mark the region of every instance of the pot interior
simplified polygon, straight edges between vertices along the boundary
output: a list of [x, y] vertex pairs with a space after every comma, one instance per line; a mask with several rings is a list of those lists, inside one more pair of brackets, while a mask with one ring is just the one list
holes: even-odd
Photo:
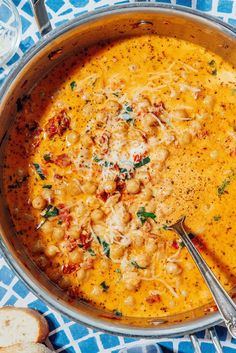
[[[209, 50], [214, 52], [233, 64], [236, 62], [236, 42], [235, 35], [226, 27], [202, 17], [177, 9], [164, 6], [147, 5], [141, 7], [134, 4], [123, 7], [117, 7], [110, 10], [100, 11], [95, 14], [87, 15], [77, 20], [70, 22], [61, 28], [50, 33], [29, 52], [10, 77], [4, 88], [0, 110], [1, 122], [0, 131], [2, 167], [6, 142], [9, 129], [14, 122], [17, 106], [22, 103], [22, 98], [29, 93], [33, 86], [49, 71], [58, 63], [77, 52], [82, 48], [91, 46], [98, 41], [147, 34], [155, 34], [183, 39], [202, 46]], [[157, 337], [169, 336], [198, 330], [208, 326], [219, 320], [219, 316], [210, 312], [206, 306], [175, 316], [151, 319], [122, 317], [115, 320], [112, 314], [97, 309], [77, 300], [69, 301], [65, 293], [58, 287], [47, 279], [43, 273], [35, 266], [24, 250], [19, 240], [15, 235], [3, 191], [0, 196], [0, 208], [2, 243], [3, 251], [8, 261], [18, 274], [38, 296], [56, 309], [75, 320], [100, 329], [125, 335]]]

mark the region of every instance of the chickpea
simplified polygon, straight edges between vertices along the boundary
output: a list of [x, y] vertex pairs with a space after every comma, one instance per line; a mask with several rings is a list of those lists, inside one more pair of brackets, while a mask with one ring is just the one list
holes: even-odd
[[112, 180], [109, 181], [109, 180], [104, 184], [103, 188], [105, 192], [109, 193], [113, 193], [116, 189], [116, 182]]
[[71, 281], [69, 277], [67, 277], [64, 275], [65, 276], [61, 278], [59, 282], [59, 286], [63, 289], [65, 290], [69, 288], [71, 285]]
[[129, 306], [133, 306], [135, 302], [134, 298], [131, 296], [129, 296], [125, 298], [124, 303], [125, 305]]
[[47, 203], [46, 200], [45, 200], [40, 196], [38, 196], [32, 200], [32, 204], [33, 208], [40, 210], [44, 209]]
[[81, 188], [77, 180], [72, 180], [70, 183], [70, 188], [71, 194], [75, 195], [79, 195], [81, 192]]
[[110, 255], [112, 259], [117, 260], [115, 259], [119, 259], [123, 256], [125, 248], [121, 246], [113, 244], [112, 244], [110, 248]]
[[78, 133], [77, 133], [73, 131], [69, 133], [66, 138], [67, 142], [71, 145], [75, 144], [77, 141], [78, 143], [79, 137]]
[[203, 103], [208, 107], [206, 108], [212, 109], [215, 103], [215, 100], [213, 96], [211, 96], [207, 95], [203, 100]]
[[177, 110], [176, 110], [171, 114], [175, 117], [173, 118], [181, 119], [185, 119], [189, 118], [189, 116], [186, 110], [184, 109], [179, 109]]
[[61, 227], [55, 227], [53, 230], [52, 234], [53, 238], [55, 241], [59, 241], [63, 239], [65, 234], [65, 232], [63, 228]]
[[141, 195], [143, 200], [146, 201], [150, 201], [152, 199], [153, 195], [152, 189], [149, 187], [145, 187], [143, 190]]
[[164, 216], [168, 216], [173, 213], [174, 210], [173, 209], [171, 206], [164, 204], [162, 204], [161, 207], [161, 212]]
[[81, 228], [77, 226], [72, 226], [69, 231], [69, 234], [70, 238], [75, 239], [75, 240], [80, 238], [80, 234]]
[[92, 210], [91, 217], [92, 221], [96, 223], [97, 222], [101, 221], [104, 217], [104, 212], [102, 210], [98, 209], [97, 209], [93, 211]]
[[37, 253], [42, 253], [44, 251], [44, 247], [42, 242], [41, 239], [38, 239], [34, 244], [33, 243], [32, 252], [36, 254]]
[[84, 193], [93, 194], [96, 192], [97, 188], [98, 187], [94, 184], [90, 182], [85, 182], [87, 183], [83, 184], [82, 189], [83, 187], [83, 191]]
[[40, 269], [44, 270], [45, 269], [46, 269], [49, 263], [47, 258], [43, 255], [40, 256], [36, 258], [36, 263]]
[[145, 125], [146, 123], [148, 127], [152, 127], [156, 125], [157, 124], [157, 120], [154, 115], [155, 114], [149, 113], [147, 115], [146, 113], [144, 117], [145, 123]]
[[80, 141], [81, 141], [81, 145], [86, 148], [91, 147], [93, 145], [93, 141], [90, 136], [86, 135], [82, 135]]
[[152, 254], [156, 251], [158, 247], [156, 242], [155, 239], [150, 238], [146, 240], [145, 247], [145, 252], [148, 254]]
[[69, 258], [71, 263], [72, 262], [74, 264], [78, 264], [82, 262], [83, 260], [83, 250], [79, 248], [76, 249], [69, 253]]
[[192, 139], [192, 135], [189, 133], [190, 132], [184, 131], [184, 133], [178, 137], [178, 141], [180, 145], [185, 145], [190, 143]]
[[96, 209], [100, 207], [100, 201], [94, 196], [88, 196], [87, 201], [86, 199], [86, 203], [89, 208]]
[[140, 190], [140, 181], [137, 179], [129, 179], [131, 180], [127, 180], [126, 185], [126, 189], [128, 193], [133, 194], [137, 194]]
[[60, 198], [63, 199], [65, 195], [65, 189], [63, 188], [59, 188], [61, 189], [55, 189], [54, 192], [55, 195]]
[[83, 114], [86, 116], [91, 115], [93, 112], [93, 106], [90, 104], [86, 104], [83, 108]]
[[140, 247], [142, 246], [144, 242], [143, 233], [141, 230], [133, 230], [129, 232], [128, 235], [132, 240], [132, 242], [135, 246]]
[[109, 261], [105, 259], [103, 259], [102, 261], [101, 259], [100, 266], [101, 270], [105, 271], [109, 270]]
[[134, 259], [140, 267], [144, 267], [145, 268], [149, 266], [150, 264], [151, 259], [149, 255], [150, 254], [139, 254], [141, 255], [137, 255]]
[[150, 212], [155, 213], [157, 205], [156, 202], [156, 200], [154, 199], [152, 200], [147, 204], [147, 208], [148, 212]]
[[217, 160], [218, 155], [218, 151], [214, 150], [210, 152], [210, 157], [215, 160], [216, 158]]
[[168, 262], [166, 265], [166, 271], [168, 274], [177, 275], [181, 273], [182, 271], [182, 270], [176, 263]]
[[79, 282], [85, 279], [86, 275], [86, 271], [84, 269], [80, 268], [77, 272], [76, 275], [77, 279]]
[[160, 162], [164, 162], [167, 158], [169, 154], [169, 151], [167, 149], [163, 148], [161, 150], [160, 148], [157, 152], [156, 160]]
[[55, 257], [56, 255], [59, 251], [58, 247], [54, 245], [49, 245], [45, 248], [45, 252], [44, 250], [46, 256], [49, 257]]
[[44, 189], [41, 194], [42, 198], [48, 202], [50, 203], [52, 199], [54, 194], [53, 190], [48, 189]]
[[41, 229], [44, 233], [48, 234], [52, 232], [53, 230], [53, 224], [51, 222], [47, 222], [47, 221], [42, 225]]
[[101, 295], [103, 291], [101, 287], [95, 286], [94, 286], [91, 292], [91, 294], [97, 297], [97, 296]]
[[108, 100], [106, 104], [106, 108], [109, 112], [110, 113], [114, 115], [118, 115], [121, 109], [121, 107], [120, 103], [114, 100]]
[[131, 217], [131, 214], [130, 213], [126, 211], [123, 215], [123, 216], [122, 220], [124, 224], [126, 224], [130, 221]]
[[137, 273], [135, 272], [125, 272], [122, 277], [122, 279], [125, 285], [126, 289], [133, 291], [137, 289], [139, 285], [140, 281], [140, 279]]
[[141, 182], [146, 185], [148, 182], [149, 184], [150, 179], [150, 175], [146, 172], [138, 170], [137, 170], [136, 174], [136, 178], [138, 178], [140, 182]]

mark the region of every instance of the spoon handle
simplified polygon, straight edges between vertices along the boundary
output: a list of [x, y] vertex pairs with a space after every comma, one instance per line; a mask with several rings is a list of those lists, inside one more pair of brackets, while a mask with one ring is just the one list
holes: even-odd
[[184, 227], [184, 223], [185, 217], [183, 217], [175, 224], [168, 227], [167, 229], [175, 231], [181, 238], [184, 244], [193, 258], [196, 264], [207, 284], [215, 300], [215, 302], [224, 320], [226, 326], [232, 337], [236, 338], [236, 305], [232, 299], [225, 290], [219, 282], [198, 251], [193, 244], [188, 235]]

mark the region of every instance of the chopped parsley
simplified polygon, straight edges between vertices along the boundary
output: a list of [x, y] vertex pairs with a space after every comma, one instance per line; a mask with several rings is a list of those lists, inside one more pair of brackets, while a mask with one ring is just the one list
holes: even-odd
[[143, 225], [147, 220], [149, 218], [153, 219], [155, 222], [156, 216], [154, 213], [150, 212], [146, 212], [144, 207], [142, 207], [138, 210], [137, 215], [137, 216], [140, 220], [142, 224]]
[[54, 206], [50, 204], [46, 207], [47, 208], [43, 210], [41, 214], [43, 218], [44, 217], [46, 219], [53, 217], [56, 217], [59, 213], [59, 209]]
[[143, 267], [138, 264], [135, 260], [133, 260], [129, 263], [131, 263], [131, 265], [138, 269], [146, 269], [146, 267]]
[[167, 224], [163, 224], [162, 229], [167, 230], [168, 229], [168, 225]]
[[214, 222], [215, 221], [219, 221], [221, 218], [221, 216], [219, 215], [217, 215], [213, 217]]
[[217, 76], [217, 71], [216, 64], [215, 60], [212, 60], [208, 62], [208, 64], [212, 69], [211, 74], [215, 76], [216, 74]]
[[134, 163], [134, 168], [136, 169], [141, 167], [149, 163], [150, 161], [150, 157], [147, 157], [143, 158], [140, 162], [136, 163]]
[[120, 269], [116, 269], [115, 272], [117, 273], [121, 273], [121, 270]]
[[74, 81], [73, 80], [70, 84], [70, 87], [73, 92], [74, 90], [77, 86], [76, 82]]
[[108, 292], [106, 291], [110, 288], [109, 287], [104, 280], [101, 284], [100, 282], [100, 285], [105, 293], [106, 292]]
[[91, 256], [96, 256], [96, 254], [93, 249], [89, 248], [88, 251], [89, 252]]
[[125, 120], [127, 122], [133, 122], [133, 118], [130, 113], [134, 112], [133, 111], [133, 108], [127, 103], [125, 103], [123, 107], [123, 111], [121, 115], [124, 121]]
[[47, 153], [46, 155], [45, 153], [43, 157], [45, 161], [51, 161], [51, 157], [50, 153]]
[[46, 184], [42, 186], [42, 188], [51, 189], [52, 187], [52, 185], [48, 184]]
[[122, 317], [122, 315], [123, 315], [121, 311], [117, 309], [114, 309], [113, 312], [117, 317]]
[[109, 259], [110, 255], [110, 246], [106, 241], [101, 239], [99, 236], [95, 235], [100, 245], [102, 246], [103, 250], [103, 254], [107, 256]]
[[229, 185], [230, 183], [230, 179], [225, 179], [220, 186], [219, 185], [217, 189], [218, 195], [219, 196], [220, 196], [224, 194], [225, 192], [226, 194], [226, 189]]
[[42, 180], [45, 180], [46, 178], [42, 171], [42, 170], [39, 164], [35, 163], [33, 163], [34, 166], [37, 173]]

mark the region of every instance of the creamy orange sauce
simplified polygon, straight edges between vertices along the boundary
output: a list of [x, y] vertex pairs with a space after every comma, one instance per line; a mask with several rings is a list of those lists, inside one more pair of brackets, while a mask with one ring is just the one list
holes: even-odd
[[38, 83], [19, 108], [15, 125], [10, 134], [6, 155], [4, 181], [7, 199], [16, 231], [30, 255], [51, 280], [75, 296], [83, 298], [118, 315], [153, 317], [179, 313], [201, 306], [210, 300], [210, 294], [188, 253], [174, 233], [165, 230], [167, 224], [174, 222], [182, 215], [186, 215], [186, 224], [195, 236], [193, 241], [227, 290], [234, 286], [236, 273], [235, 241], [236, 163], [236, 123], [235, 119], [236, 103], [236, 70], [213, 53], [195, 45], [171, 38], [161, 38], [157, 36], [144, 36], [113, 42], [86, 50], [62, 63]]

